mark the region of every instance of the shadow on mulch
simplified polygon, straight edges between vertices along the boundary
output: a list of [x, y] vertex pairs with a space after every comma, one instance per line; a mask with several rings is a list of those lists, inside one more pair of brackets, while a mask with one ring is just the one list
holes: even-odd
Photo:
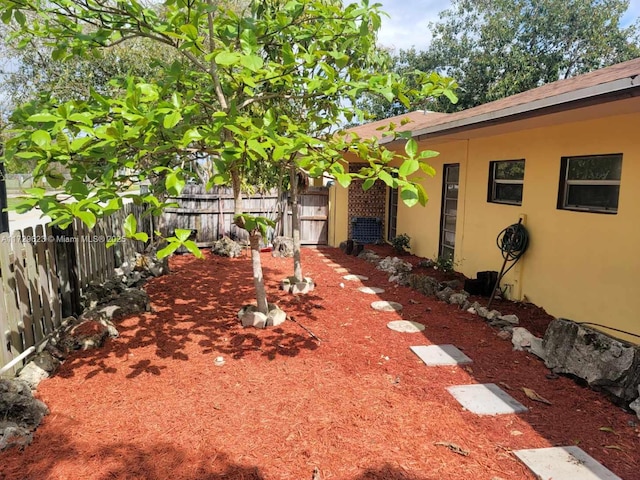
[[[404, 287], [398, 287], [372, 265], [332, 248], [320, 252], [357, 274], [369, 276], [366, 286], [381, 286], [387, 291], [377, 296], [357, 292], [358, 282], [348, 282], [311, 249], [303, 252], [304, 272], [319, 284], [311, 296], [290, 296], [278, 290], [279, 281], [291, 271], [291, 260], [262, 256], [269, 300], [297, 319], [270, 330], [241, 329], [236, 313], [242, 305], [254, 302], [249, 259], [173, 257], [173, 274], [150, 281], [147, 286], [155, 312], [123, 319], [118, 325], [122, 337], [109, 341], [103, 350], [77, 353], [64, 363], [58, 375], [42, 383], [38, 393], [52, 411], [35, 434], [34, 443], [23, 451], [0, 452], [0, 480], [72, 479], [168, 479], [177, 480], [223, 479], [308, 480], [315, 465], [320, 469], [322, 480], [465, 480], [474, 479], [531, 480], [535, 477], [512, 455], [512, 450], [560, 445], [578, 445], [625, 480], [637, 478], [640, 462], [635, 454], [639, 432], [632, 424], [635, 417], [620, 410], [598, 393], [579, 386], [567, 378], [548, 378], [544, 363], [524, 352], [512, 352], [511, 342], [499, 339], [497, 332], [478, 317]], [[479, 417], [462, 410], [444, 387], [471, 383], [496, 383], [530, 409], [527, 414]], [[454, 343], [475, 361], [467, 367], [428, 368], [409, 350], [410, 345]], [[424, 334], [401, 335], [386, 328], [387, 321], [403, 318], [425, 324]], [[398, 301], [405, 306], [401, 314], [373, 312], [368, 304], [377, 299]], [[523, 386], [550, 400], [551, 405], [534, 402], [525, 396]], [[470, 452], [465, 458], [441, 446], [444, 441], [453, 443]], [[212, 360], [222, 355], [227, 363], [219, 368]], [[317, 342], [302, 326], [323, 340]]]
[[[246, 280], [251, 277], [251, 265], [242, 259], [222, 259], [207, 255], [207, 262], [184, 258], [189, 264], [186, 271], [181, 271], [178, 285], [180, 293], [176, 293], [176, 274], [171, 274], [157, 279], [146, 287], [152, 299], [152, 312], [128, 319], [118, 324], [120, 339], [108, 348], [74, 353], [64, 364], [56, 375], [63, 377], [72, 377], [77, 369], [84, 366], [95, 367], [85, 374], [87, 379], [101, 373], [116, 373], [116, 368], [105, 364], [105, 358], [112, 356], [123, 358], [138, 349], [150, 346], [155, 347], [155, 356], [160, 359], [190, 360], [185, 348], [197, 335], [202, 354], [228, 355], [237, 360], [254, 351], [272, 360], [276, 355], [295, 357], [302, 350], [315, 350], [318, 344], [306, 334], [287, 331], [281, 328], [269, 329], [269, 334], [256, 335], [250, 330], [238, 330], [237, 312], [243, 304], [255, 303], [253, 287]], [[309, 294], [302, 303], [297, 297], [284, 298], [279, 304], [285, 311], [295, 305], [299, 313], [311, 320], [317, 320], [317, 311], [325, 308], [317, 303], [321, 298], [314, 294]], [[166, 367], [154, 364], [151, 360], [146, 359], [129, 366], [131, 371], [126, 378], [135, 378], [144, 372], [159, 376]], [[276, 277], [276, 273], [264, 266], [264, 278]], [[184, 286], [187, 282], [189, 298], [184, 298]], [[221, 282], [217, 281], [220, 276], [225, 279]]]

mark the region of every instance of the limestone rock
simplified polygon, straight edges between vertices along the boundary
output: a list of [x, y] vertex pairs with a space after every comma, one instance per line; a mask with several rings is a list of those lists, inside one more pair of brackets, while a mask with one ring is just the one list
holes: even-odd
[[371, 250], [365, 249], [363, 249], [357, 256], [362, 259], [370, 263], [374, 263], [376, 264], [380, 262], [380, 258], [376, 253]]
[[111, 321], [120, 319], [130, 315], [150, 311], [150, 305], [149, 298], [144, 290], [122, 286], [122, 289], [116, 294], [107, 296], [95, 306], [84, 311], [80, 318], [82, 320], [87, 320], [96, 321], [102, 323], [111, 330], [110, 335], [116, 337], [118, 333]]
[[89, 284], [83, 293], [81, 300], [82, 306], [86, 309], [91, 309], [95, 308], [100, 304], [106, 303], [116, 298], [126, 289], [126, 285], [123, 282], [116, 279], [111, 279], [101, 284], [94, 282]]
[[273, 249], [272, 256], [277, 257], [284, 258], [293, 257], [293, 239], [290, 237], [279, 236], [274, 239], [273, 244]]
[[108, 328], [97, 321], [85, 321], [79, 320], [78, 323], [72, 326], [63, 332], [63, 336], [60, 344], [66, 351], [79, 350], [85, 350], [101, 348], [106, 340], [109, 336]]
[[248, 311], [243, 315], [241, 319], [241, 323], [243, 327], [247, 327], [252, 326], [256, 328], [265, 328], [267, 324], [267, 315], [261, 312], [252, 311]]
[[543, 345], [546, 356], [545, 365], [558, 373], [567, 373], [583, 379], [591, 386], [600, 386], [618, 398], [626, 402], [634, 400], [638, 394], [637, 387], [640, 383], [640, 347], [629, 344], [596, 330], [565, 319], [555, 319], [549, 326], [544, 336]]
[[498, 317], [498, 320], [505, 322], [512, 325], [518, 325], [519, 323], [519, 318], [514, 314], [511, 314], [507, 315], [502, 315]]
[[388, 273], [392, 276], [401, 276], [402, 273], [408, 274], [412, 269], [412, 265], [409, 263], [402, 260], [397, 257], [387, 257], [381, 261], [380, 261], [376, 267], [377, 269]]
[[545, 358], [545, 352], [542, 345], [542, 339], [536, 337], [526, 329], [521, 327], [514, 327], [512, 333], [512, 343], [515, 351], [527, 351], [543, 359]]
[[41, 422], [43, 418], [49, 411], [45, 404], [33, 397], [30, 387], [26, 382], [18, 379], [0, 379], [0, 450], [14, 446], [23, 446], [29, 444], [32, 438], [32, 432]]
[[278, 326], [286, 321], [286, 313], [277, 306], [277, 305], [269, 303], [268, 305], [269, 313], [266, 315], [257, 311], [257, 305], [244, 305], [238, 312], [238, 317], [240, 320], [243, 327], [248, 327], [252, 326], [256, 328], [265, 328], [268, 326]]
[[241, 245], [230, 238], [226, 236], [216, 241], [212, 247], [212, 251], [215, 255], [233, 258], [238, 257], [242, 254], [242, 245]]
[[413, 274], [408, 276], [409, 286], [413, 289], [427, 296], [431, 296], [435, 294], [439, 289], [439, 282], [433, 277], [425, 275]]
[[489, 310], [486, 307], [482, 306], [477, 306], [479, 307], [474, 307], [478, 315], [479, 316], [486, 319], [489, 314]]
[[310, 292], [310, 287], [308, 283], [304, 282], [299, 282], [295, 284], [294, 284], [292, 288], [291, 289], [291, 293], [294, 294], [306, 294]]
[[453, 305], [457, 305], [463, 307], [467, 302], [468, 304], [468, 293], [464, 292], [458, 292], [460, 293], [455, 293], [451, 294], [448, 300], [449, 303]]
[[455, 290], [449, 287], [446, 287], [446, 288], [442, 290], [437, 292], [435, 295], [439, 300], [446, 302], [448, 302], [450, 298], [454, 293], [455, 295]]
[[501, 312], [500, 312], [496, 310], [492, 310], [490, 311], [489, 311], [486, 317], [486, 318], [488, 321], [492, 321], [499, 318], [501, 316]]
[[293, 294], [305, 294], [309, 293], [315, 289], [315, 284], [311, 278], [307, 277], [306, 276], [302, 282], [296, 282], [295, 276], [285, 278], [281, 281], [280, 288], [283, 290]]
[[278, 326], [285, 322], [287, 317], [286, 313], [282, 310], [277, 307], [271, 310], [270, 310], [267, 316], [267, 320], [266, 325], [269, 326]]
[[[630, 404], [630, 408], [634, 411], [635, 411], [639, 419], [640, 419], [640, 396]], [[638, 385], [638, 395], [640, 395], [640, 385]]]
[[389, 277], [389, 282], [393, 283], [397, 283], [399, 285], [405, 286], [409, 285], [409, 276], [408, 272], [399, 272], [395, 274], [394, 274]]
[[453, 280], [441, 282], [441, 284], [444, 288], [448, 287], [454, 290], [458, 290], [459, 289], [463, 286], [460, 280], [454, 279]]
[[20, 371], [18, 377], [29, 385], [31, 389], [35, 390], [40, 382], [53, 374], [60, 364], [60, 361], [52, 356], [50, 352], [45, 350], [39, 353], [28, 363]]

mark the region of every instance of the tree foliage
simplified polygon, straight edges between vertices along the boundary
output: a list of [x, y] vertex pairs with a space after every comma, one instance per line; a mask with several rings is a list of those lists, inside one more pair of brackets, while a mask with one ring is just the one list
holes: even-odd
[[[277, 107], [284, 101], [300, 101], [315, 105], [317, 131], [327, 131], [341, 114], [352, 118], [354, 113], [340, 99], [355, 98], [364, 91], [408, 103], [410, 95], [438, 95], [448, 91], [449, 81], [432, 74], [421, 85], [421, 91], [407, 89], [395, 75], [373, 73], [380, 59], [373, 36], [380, 24], [378, 8], [355, 4], [343, 7], [340, 1], [321, 0], [312, 2], [280, 1], [256, 2], [240, 14], [208, 1], [167, 0], [162, 9], [151, 9], [138, 2], [67, 1], [24, 0], [3, 2], [0, 12], [4, 21], [14, 20], [21, 26], [13, 39], [27, 46], [23, 39], [37, 37], [52, 47], [51, 56], [57, 60], [90, 54], [94, 49], [111, 47], [133, 38], [144, 38], [170, 47], [180, 54], [180, 60], [163, 65], [165, 74], [152, 82], [130, 76], [117, 84], [118, 95], [106, 96], [93, 89], [88, 98], [63, 101], [50, 96], [47, 104], [32, 102], [15, 112], [11, 121], [20, 126], [7, 144], [5, 156], [37, 160], [35, 173], [79, 201], [70, 205], [34, 192], [33, 202], [64, 224], [80, 211], [87, 220], [102, 212], [104, 202], [119, 202], [116, 193], [150, 177], [160, 177], [163, 192], [179, 193], [186, 180], [185, 164], [198, 154], [213, 157], [217, 168], [211, 183], [225, 183], [254, 163], [291, 157], [294, 153], [300, 164], [316, 172], [331, 171], [342, 185], [349, 185], [350, 177], [339, 160], [345, 150], [353, 150], [371, 160], [370, 176], [377, 178], [394, 155], [377, 146], [331, 134], [323, 137], [309, 135], [295, 116]], [[60, 164], [71, 174], [71, 180], [60, 177], [53, 165]], [[25, 10], [37, 13], [34, 22], [25, 22]], [[143, 199], [159, 207], [161, 203], [151, 194]]]
[[[640, 44], [637, 24], [621, 28], [620, 23], [629, 5], [629, 0], [453, 0], [451, 8], [440, 13], [439, 20], [431, 25], [433, 40], [426, 51], [401, 51], [394, 57], [394, 70], [401, 73], [414, 68], [428, 71], [435, 69], [458, 80], [460, 87], [458, 104], [437, 101], [429, 104], [428, 109], [450, 112], [469, 108], [528, 90], [547, 83], [581, 74], [640, 56]], [[370, 100], [368, 105], [378, 119], [405, 112], [400, 104]]]
[[[405, 155], [388, 151], [374, 140], [343, 136], [333, 131], [339, 118], [352, 119], [360, 113], [351, 105], [366, 92], [409, 105], [413, 97], [446, 95], [454, 99], [451, 80], [435, 74], [418, 74], [417, 88], [410, 88], [399, 76], [379, 70], [384, 58], [374, 44], [381, 17], [377, 5], [353, 3], [345, 6], [338, 0], [277, 0], [255, 1], [239, 11], [215, 0], [167, 0], [161, 5], [148, 6], [136, 0], [6, 0], [0, 3], [0, 18], [18, 26], [12, 40], [25, 48], [34, 37], [50, 48], [54, 61], [91, 56], [96, 49], [110, 48], [140, 38], [176, 52], [173, 60], [154, 55], [159, 48], [149, 53], [164, 74], [150, 78], [132, 75], [113, 81], [114, 90], [106, 94], [92, 88], [88, 96], [66, 100], [50, 96], [17, 109], [11, 119], [16, 128], [5, 149], [5, 160], [22, 159], [36, 162], [34, 174], [67, 195], [53, 195], [36, 188], [22, 208], [39, 207], [57, 222], [66, 225], [76, 216], [92, 228], [97, 218], [123, 206], [121, 193], [146, 180], [154, 186], [150, 193], [127, 193], [135, 201], [149, 204], [153, 213], [160, 214], [168, 196], [179, 194], [189, 177], [192, 162], [205, 157], [216, 164], [209, 185], [231, 183], [236, 197], [236, 220], [241, 227], [254, 225], [241, 210], [241, 184], [255, 165], [295, 159], [297, 166], [317, 175], [328, 170], [345, 187], [355, 175], [365, 179], [365, 187], [380, 179], [392, 187], [403, 186], [403, 198], [408, 205], [427, 202], [426, 193], [413, 175], [420, 168], [429, 175], [433, 170], [424, 162], [431, 154], [418, 151], [410, 141]], [[344, 169], [343, 155], [350, 150], [369, 164], [356, 175]], [[252, 228], [251, 232], [252, 252], [256, 252], [261, 228]], [[257, 300], [260, 311], [267, 307], [264, 295]], [[184, 239], [176, 235], [169, 242], [184, 244]], [[398, 168], [389, 164], [398, 157], [403, 165]], [[256, 289], [263, 277], [254, 271]]]

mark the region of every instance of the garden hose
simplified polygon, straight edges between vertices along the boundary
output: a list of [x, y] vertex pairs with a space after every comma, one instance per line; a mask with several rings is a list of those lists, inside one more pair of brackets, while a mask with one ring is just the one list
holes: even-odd
[[[518, 222], [507, 227], [498, 234], [496, 241], [497, 245], [500, 250], [504, 260], [501, 270], [493, 289], [487, 308], [490, 308], [493, 299], [503, 277], [511, 270], [526, 251], [528, 246], [529, 240], [528, 232], [522, 223], [522, 218]], [[510, 266], [506, 268], [507, 262], [511, 262]]]
[[517, 224], [513, 224], [501, 231], [496, 240], [497, 245], [501, 252], [504, 259], [508, 262], [513, 262], [509, 267], [498, 279], [502, 278], [517, 262], [525, 252], [528, 246], [529, 238], [528, 232], [520, 220]]

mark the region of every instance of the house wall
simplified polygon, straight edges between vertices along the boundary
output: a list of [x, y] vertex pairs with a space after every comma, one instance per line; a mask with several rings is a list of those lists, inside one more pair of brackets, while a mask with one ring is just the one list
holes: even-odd
[[[458, 229], [465, 231], [455, 255], [462, 271], [467, 277], [486, 269], [499, 270], [502, 260], [494, 241], [498, 231], [522, 217], [531, 237], [529, 250], [503, 282], [512, 285], [511, 298], [526, 299], [542, 307], [555, 316], [597, 323], [640, 334], [640, 317], [632, 299], [640, 290], [635, 278], [640, 272], [640, 223], [640, 190], [637, 185], [640, 178], [640, 145], [637, 138], [637, 127], [640, 123], [640, 113], [523, 131], [497, 136], [470, 140], [465, 185], [465, 210], [463, 219], [459, 218]], [[562, 210], [557, 209], [561, 156], [623, 153], [622, 170], [618, 213], [614, 215]], [[486, 201], [488, 184], [489, 161], [526, 158], [522, 206], [494, 204]], [[638, 342], [637, 338], [626, 336], [627, 340]]]
[[[398, 234], [407, 233], [411, 238], [412, 252], [419, 256], [433, 258], [438, 253], [443, 164], [460, 163], [460, 182], [455, 255], [456, 269], [471, 278], [481, 270], [500, 270], [503, 259], [496, 245], [496, 237], [501, 230], [522, 218], [530, 234], [529, 250], [502, 282], [509, 286], [508, 296], [513, 299], [529, 301], [544, 308], [552, 315], [578, 321], [598, 323], [640, 335], [640, 317], [635, 299], [640, 292], [640, 195], [640, 145], [637, 128], [640, 123], [640, 113], [635, 113], [533, 128], [499, 134], [476, 132], [458, 140], [444, 137], [420, 142], [421, 147], [439, 151], [440, 155], [429, 162], [437, 169], [436, 177], [422, 181], [430, 197], [427, 207], [409, 208], [400, 203], [398, 211]], [[623, 153], [619, 207], [616, 215], [558, 210], [557, 205], [561, 156]], [[492, 160], [526, 159], [522, 206], [487, 203], [489, 164]], [[639, 338], [605, 330], [618, 337], [637, 343]], [[338, 205], [335, 214], [346, 216], [346, 204]]]

